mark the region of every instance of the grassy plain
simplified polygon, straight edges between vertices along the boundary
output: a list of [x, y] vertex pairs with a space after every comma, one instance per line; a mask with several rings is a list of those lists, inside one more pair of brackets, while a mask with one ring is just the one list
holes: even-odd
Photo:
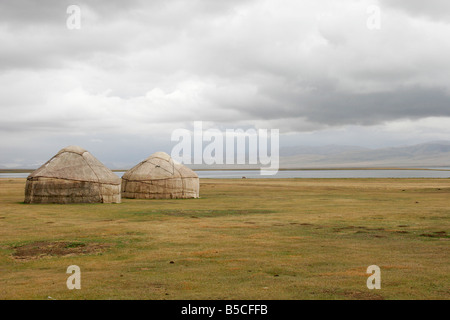
[[[121, 204], [23, 205], [24, 179], [6, 179], [0, 179], [0, 299], [137, 299], [450, 299], [450, 179], [201, 179], [201, 199], [171, 200], [138, 200], [124, 199]], [[81, 290], [68, 290], [66, 285], [68, 265], [78, 265], [81, 269]], [[366, 286], [368, 265], [378, 265], [381, 269], [381, 290], [369, 290]]]

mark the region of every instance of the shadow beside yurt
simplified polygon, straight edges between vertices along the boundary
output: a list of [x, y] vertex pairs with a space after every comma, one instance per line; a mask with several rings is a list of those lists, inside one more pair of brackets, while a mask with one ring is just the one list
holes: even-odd
[[163, 152], [157, 152], [152, 155], [125, 173], [122, 177], [122, 197], [126, 198], [143, 199], [160, 199], [183, 198], [199, 198], [199, 179], [197, 174], [186, 166], [176, 162], [167, 154]]
[[120, 191], [121, 183], [120, 178], [87, 151], [77, 146], [70, 146], [61, 150], [52, 158], [42, 166], [30, 174], [27, 179], [25, 191], [25, 203], [57, 203], [61, 204], [72, 203], [121, 203], [121, 197]]

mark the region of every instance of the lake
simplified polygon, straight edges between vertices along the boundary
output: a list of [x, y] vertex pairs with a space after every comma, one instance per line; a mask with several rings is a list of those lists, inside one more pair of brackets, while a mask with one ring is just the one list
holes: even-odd
[[219, 170], [217, 171], [196, 171], [200, 178], [220, 178], [224, 179], [231, 178], [240, 178], [244, 177], [249, 178], [450, 178], [450, 171], [418, 170], [287, 170], [279, 171], [276, 175], [268, 176], [260, 175], [259, 170], [223, 171]]
[[[425, 169], [421, 170], [397, 170], [399, 169], [387, 170], [383, 169], [377, 170], [370, 169], [366, 170], [362, 169], [358, 170], [288, 170], [279, 171], [276, 175], [268, 176], [261, 176], [259, 170], [224, 170], [196, 171], [196, 172], [200, 178], [228, 179], [235, 178], [240, 178], [244, 177], [249, 178], [450, 178], [450, 167], [446, 167], [430, 170]], [[0, 178], [25, 178], [30, 174], [26, 173], [0, 173]], [[125, 173], [123, 172], [114, 172], [120, 177]]]

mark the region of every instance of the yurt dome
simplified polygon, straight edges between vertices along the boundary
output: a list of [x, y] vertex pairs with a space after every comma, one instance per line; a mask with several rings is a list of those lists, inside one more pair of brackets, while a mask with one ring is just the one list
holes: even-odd
[[61, 150], [52, 158], [42, 166], [30, 174], [27, 179], [25, 193], [25, 203], [121, 203], [121, 198], [120, 190], [121, 184], [120, 178], [87, 151], [80, 147], [76, 146], [70, 146]]
[[122, 197], [126, 198], [149, 199], [191, 198], [199, 198], [199, 180], [198, 176], [195, 172], [183, 165], [174, 161], [169, 155], [163, 152], [157, 152], [152, 155], [125, 173], [122, 177]]

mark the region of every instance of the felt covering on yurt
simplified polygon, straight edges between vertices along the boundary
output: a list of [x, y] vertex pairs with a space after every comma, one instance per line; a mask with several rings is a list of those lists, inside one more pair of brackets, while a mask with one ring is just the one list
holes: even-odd
[[189, 168], [181, 164], [176, 162], [167, 154], [163, 152], [157, 152], [152, 155], [125, 173], [122, 177], [122, 197], [127, 198], [154, 199], [183, 198], [199, 198], [199, 179], [197, 174]]
[[61, 150], [52, 158], [39, 168], [30, 174], [27, 179], [25, 191], [25, 203], [121, 203], [121, 198], [120, 189], [121, 183], [120, 178], [87, 151], [80, 147], [76, 146], [70, 146]]

